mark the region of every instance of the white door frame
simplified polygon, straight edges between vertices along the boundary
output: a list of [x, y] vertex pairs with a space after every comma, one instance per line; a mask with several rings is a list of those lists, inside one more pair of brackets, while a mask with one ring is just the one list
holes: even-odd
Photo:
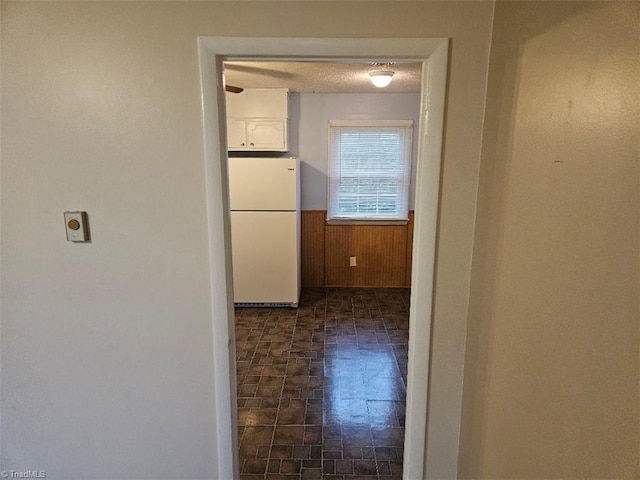
[[311, 38], [199, 37], [199, 50], [210, 262], [211, 295], [213, 332], [214, 395], [215, 399], [214, 412], [217, 429], [214, 451], [217, 478], [237, 478], [239, 469], [237, 427], [234, 325], [230, 248], [230, 233], [224, 116], [224, 93], [222, 87], [222, 61], [227, 58], [295, 60], [303, 59], [378, 61], [382, 59], [423, 61], [417, 170], [410, 320], [408, 379], [403, 478], [413, 480], [425, 477], [425, 456], [427, 439], [429, 367], [434, 289], [434, 270], [436, 258], [436, 238], [449, 42], [447, 38], [407, 38], [403, 39], [361, 38]]

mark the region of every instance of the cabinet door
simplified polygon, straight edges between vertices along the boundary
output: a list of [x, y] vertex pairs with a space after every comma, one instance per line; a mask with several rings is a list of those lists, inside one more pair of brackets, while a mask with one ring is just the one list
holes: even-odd
[[253, 118], [288, 118], [288, 91], [285, 89], [246, 89], [242, 92], [237, 94], [226, 92], [226, 109], [228, 117]]
[[246, 120], [227, 120], [227, 134], [228, 150], [243, 150], [247, 149], [246, 128]]
[[246, 102], [243, 106], [243, 112], [245, 117], [250, 118], [288, 118], [288, 94], [286, 89], [246, 89]]
[[246, 123], [247, 140], [249, 149], [254, 150], [262, 150], [287, 151], [286, 130], [285, 120], [255, 120], [257, 121], [248, 120]]

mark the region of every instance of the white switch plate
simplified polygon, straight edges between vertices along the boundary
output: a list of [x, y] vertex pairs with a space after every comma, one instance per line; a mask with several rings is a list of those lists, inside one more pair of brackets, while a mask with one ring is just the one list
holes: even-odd
[[87, 220], [87, 214], [83, 211], [76, 211], [72, 212], [68, 211], [69, 212], [64, 212], [65, 226], [68, 241], [77, 242], [84, 242], [89, 240]]
[[350, 258], [349, 256], [350, 266], [353, 267], [357, 266], [356, 262], [356, 258], [355, 256], [351, 256]]

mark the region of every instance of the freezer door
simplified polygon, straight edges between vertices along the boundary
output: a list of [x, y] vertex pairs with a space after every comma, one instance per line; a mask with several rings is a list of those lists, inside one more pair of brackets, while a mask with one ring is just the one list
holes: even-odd
[[300, 287], [299, 281], [300, 264], [298, 244], [298, 220], [299, 216], [297, 212], [245, 212], [231, 211], [234, 303], [264, 303], [297, 304]]
[[229, 158], [229, 165], [230, 210], [261, 210], [292, 211], [298, 208], [299, 162], [297, 158]]

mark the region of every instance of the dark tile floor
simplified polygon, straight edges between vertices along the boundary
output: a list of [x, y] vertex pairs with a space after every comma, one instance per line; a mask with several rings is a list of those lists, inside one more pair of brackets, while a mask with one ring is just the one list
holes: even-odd
[[303, 288], [299, 309], [265, 308], [236, 309], [236, 333], [238, 388], [238, 412], [241, 480], [377, 479], [400, 480], [402, 471], [407, 362], [409, 289], [365, 288]]

